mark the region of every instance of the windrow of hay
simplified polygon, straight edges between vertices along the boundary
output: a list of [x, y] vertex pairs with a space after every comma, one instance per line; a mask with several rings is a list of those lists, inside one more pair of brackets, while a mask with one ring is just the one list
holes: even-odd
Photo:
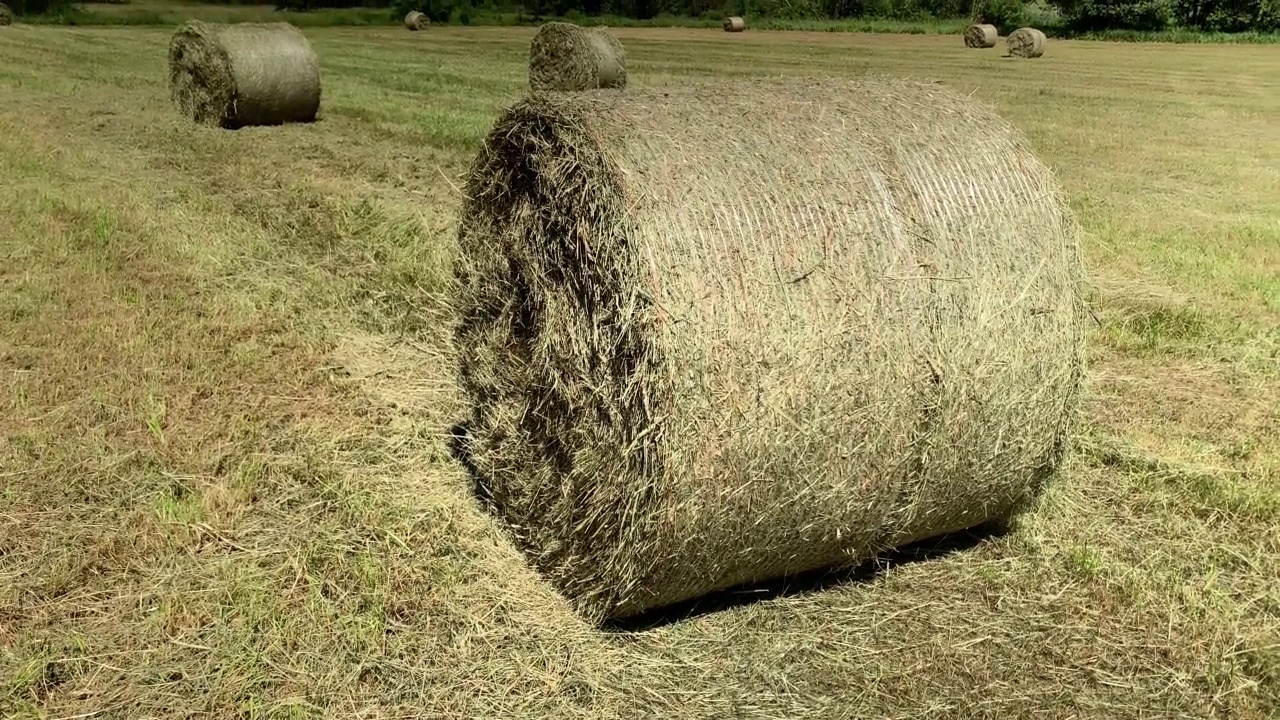
[[319, 107], [321, 91], [318, 60], [304, 34], [289, 23], [221, 25], [192, 21], [179, 28], [172, 37], [169, 50], [170, 89], [173, 100], [182, 114], [199, 123], [230, 128], [291, 122], [309, 122], [315, 119]]
[[424, 13], [414, 10], [407, 13], [404, 19], [404, 23], [406, 28], [411, 31], [418, 31], [424, 29], [429, 23], [429, 19]]
[[1008, 54], [1013, 57], [1024, 58], [1037, 58], [1043, 56], [1047, 42], [1045, 34], [1040, 30], [1028, 27], [1024, 27], [1010, 33], [1006, 40]]
[[531, 89], [537, 91], [577, 91], [604, 88], [624, 88], [627, 80], [624, 49], [620, 42], [605, 28], [585, 28], [566, 22], [550, 22], [542, 25], [529, 46], [529, 81]]
[[723, 23], [723, 29], [728, 32], [742, 32], [746, 30], [745, 18], [737, 16], [733, 16], [725, 19]]
[[1076, 230], [1054, 177], [1013, 127], [968, 97], [931, 84], [872, 76], [850, 81], [740, 81], [621, 93], [552, 93], [531, 96], [505, 111], [487, 137], [470, 173], [455, 266], [459, 381], [471, 409], [466, 443], [481, 495], [537, 567], [589, 619], [622, 617], [734, 585], [864, 559], [886, 548], [1012, 515], [1030, 506], [1062, 463], [1079, 397], [1083, 343]]
[[7, 26], [12, 24], [14, 20], [14, 14], [10, 8], [7, 5], [0, 3], [0, 26]]
[[978, 48], [982, 49], [995, 47], [998, 39], [998, 30], [994, 25], [986, 24], [975, 24], [968, 27], [964, 33], [964, 42], [966, 47], [971, 48]]

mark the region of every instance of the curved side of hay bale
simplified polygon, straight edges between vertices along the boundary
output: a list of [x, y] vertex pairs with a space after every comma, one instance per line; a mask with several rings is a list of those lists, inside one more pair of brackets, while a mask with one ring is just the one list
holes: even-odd
[[7, 5], [0, 3], [0, 26], [7, 26], [13, 24], [14, 20], [14, 13]]
[[723, 23], [723, 29], [728, 32], [742, 32], [746, 30], [745, 18], [737, 16], [733, 16], [725, 19]]
[[407, 13], [404, 19], [404, 23], [406, 28], [411, 31], [418, 31], [423, 29], [429, 24], [429, 20], [425, 14], [419, 11], [414, 10]]
[[169, 49], [170, 86], [172, 99], [182, 113], [199, 123], [232, 128], [247, 126], [314, 121], [318, 110], [321, 92], [318, 60], [302, 31], [287, 23], [219, 25], [193, 21], [179, 28], [172, 37]]
[[975, 24], [968, 27], [964, 33], [964, 43], [967, 48], [983, 49], [995, 47], [998, 39], [998, 30], [994, 25], [986, 24]]
[[1006, 40], [1008, 54], [1013, 57], [1024, 58], [1037, 58], [1043, 56], [1047, 42], [1045, 34], [1040, 30], [1028, 27], [1024, 27], [1011, 32]]
[[1014, 128], [970, 99], [932, 84], [869, 76], [855, 81], [744, 81], [630, 92], [533, 95], [504, 112], [471, 168], [455, 263], [459, 381], [470, 408], [468, 448], [485, 499], [538, 569], [589, 619], [620, 617], [747, 582], [860, 561], [885, 548], [1009, 516], [1031, 506], [1062, 463], [1078, 399], [1083, 359], [1078, 238], [1055, 178]]
[[626, 85], [625, 51], [621, 43], [606, 28], [585, 28], [566, 22], [549, 22], [541, 26], [531, 43], [529, 54], [529, 81], [531, 89], [538, 91], [577, 91], [601, 88], [620, 88]]

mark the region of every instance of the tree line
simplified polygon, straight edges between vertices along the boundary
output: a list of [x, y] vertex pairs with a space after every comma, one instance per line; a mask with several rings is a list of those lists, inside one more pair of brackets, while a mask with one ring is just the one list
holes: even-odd
[[731, 15], [790, 20], [810, 19], [829, 20], [868, 18], [915, 20], [968, 18], [997, 25], [1003, 34], [1026, 24], [1052, 31], [1085, 32], [1112, 30], [1156, 31], [1177, 28], [1214, 32], [1280, 32], [1280, 0], [505, 0], [277, 0], [295, 9], [360, 6], [389, 7], [398, 12], [416, 9], [427, 14], [433, 22], [457, 21], [475, 13], [518, 12], [529, 22], [555, 17], [614, 16], [645, 20], [663, 16], [688, 17], [719, 20]]
[[[277, 8], [301, 11], [324, 8], [386, 8], [399, 17], [410, 10], [422, 11], [434, 22], [468, 22], [473, 15], [518, 13], [523, 21], [535, 22], [554, 17], [616, 16], [644, 20], [663, 16], [688, 17], [718, 20], [730, 15], [788, 20], [878, 18], [900, 20], [954, 19], [963, 17], [997, 25], [1003, 34], [1022, 25], [1032, 25], [1049, 31], [1082, 32], [1113, 30], [1155, 31], [1176, 28], [1216, 32], [1280, 32], [1280, 0], [275, 0]], [[74, 0], [5, 0], [19, 15], [62, 11], [70, 7]], [[217, 4], [259, 4], [264, 0], [204, 0]]]

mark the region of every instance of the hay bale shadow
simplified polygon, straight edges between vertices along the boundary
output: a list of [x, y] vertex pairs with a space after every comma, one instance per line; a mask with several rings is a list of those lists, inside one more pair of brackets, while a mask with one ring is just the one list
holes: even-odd
[[450, 454], [466, 470], [473, 493], [484, 511], [493, 512], [492, 492], [473, 462], [470, 447], [470, 440], [469, 423], [464, 420], [453, 425], [448, 431], [449, 437], [447, 443]]
[[758, 602], [824, 592], [846, 584], [871, 582], [890, 569], [918, 562], [935, 560], [959, 552], [970, 550], [986, 542], [1003, 536], [1011, 531], [1012, 525], [1006, 520], [993, 520], [968, 529], [928, 539], [885, 552], [858, 565], [825, 569], [738, 586], [629, 617], [609, 621], [601, 629], [606, 632], [621, 634], [651, 630], [693, 619], [709, 614], [750, 605]]
[[[918, 562], [929, 561], [975, 548], [983, 543], [1006, 535], [1013, 528], [1009, 520], [997, 519], [960, 531], [927, 539], [885, 552], [858, 565], [821, 569], [733, 587], [635, 615], [608, 621], [600, 629], [607, 633], [623, 634], [655, 629], [714, 613], [763, 601], [822, 592], [845, 584], [870, 582], [890, 569]], [[450, 427], [448, 446], [451, 454], [467, 472], [472, 491], [483, 510], [493, 513], [492, 492], [472, 461], [468, 423], [464, 421]]]

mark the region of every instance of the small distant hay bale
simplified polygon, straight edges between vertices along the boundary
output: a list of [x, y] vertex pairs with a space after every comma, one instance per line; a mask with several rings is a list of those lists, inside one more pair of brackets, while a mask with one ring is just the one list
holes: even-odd
[[411, 31], [418, 31], [423, 29], [429, 25], [429, 18], [422, 12], [414, 10], [407, 13], [404, 20], [405, 27]]
[[530, 45], [529, 58], [529, 81], [531, 89], [537, 91], [578, 91], [602, 88], [620, 88], [626, 86], [625, 52], [621, 43], [606, 28], [585, 28], [566, 22], [549, 22], [542, 25]]
[[10, 8], [7, 5], [0, 3], [0, 26], [7, 26], [12, 24], [14, 20], [14, 14]]
[[733, 16], [725, 19], [723, 23], [723, 29], [727, 32], [742, 32], [746, 30], [745, 18], [737, 16]]
[[1016, 129], [971, 98], [930, 83], [868, 76], [854, 80], [709, 82], [625, 93], [537, 93], [506, 110], [489, 133], [470, 171], [455, 260], [459, 382], [470, 410], [464, 447], [480, 496], [537, 568], [590, 620], [620, 618], [735, 585], [861, 561], [884, 549], [1010, 516], [1030, 507], [1062, 464], [1079, 401], [1084, 339], [1078, 235], [1055, 178]]
[[193, 21], [179, 28], [172, 37], [169, 50], [170, 85], [172, 99], [182, 113], [199, 123], [229, 128], [314, 121], [318, 110], [321, 93], [319, 63], [304, 34], [289, 23], [219, 25]]
[[986, 24], [975, 24], [968, 27], [964, 33], [964, 43], [967, 48], [977, 48], [982, 49], [995, 47], [998, 39], [998, 30], [994, 25]]
[[1028, 27], [1024, 27], [1016, 30], [1008, 35], [1006, 42], [1008, 54], [1013, 57], [1022, 58], [1037, 58], [1043, 56], [1047, 42], [1045, 34], [1040, 30]]

